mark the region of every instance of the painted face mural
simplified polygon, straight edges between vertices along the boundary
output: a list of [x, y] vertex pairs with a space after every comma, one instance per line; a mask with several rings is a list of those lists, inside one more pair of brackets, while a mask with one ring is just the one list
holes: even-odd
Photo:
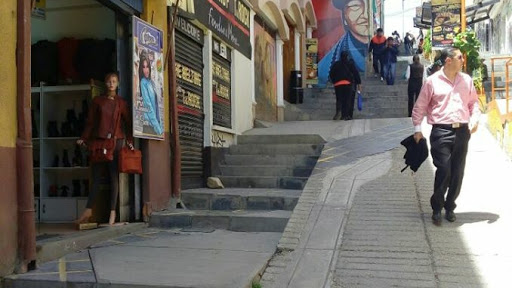
[[370, 37], [368, 11], [368, 0], [313, 0], [314, 5], [319, 27], [314, 36], [319, 39], [319, 58], [318, 73], [319, 81], [318, 86], [322, 87], [326, 85], [328, 80], [329, 71], [332, 64], [340, 59], [341, 52], [347, 51], [350, 59], [352, 59], [359, 71], [365, 72], [365, 59], [367, 54], [368, 44]]

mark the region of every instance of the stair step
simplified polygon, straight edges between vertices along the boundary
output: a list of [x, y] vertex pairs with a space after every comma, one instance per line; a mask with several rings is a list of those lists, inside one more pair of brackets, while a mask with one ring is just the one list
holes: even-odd
[[244, 155], [240, 154], [234, 155], [226, 154], [224, 160], [224, 164], [232, 166], [237, 165], [249, 165], [247, 164], [256, 165], [302, 165], [306, 166], [315, 165], [316, 161], [318, 160], [318, 156], [304, 155], [297, 154], [291, 155], [272, 155], [274, 156], [266, 155]]
[[240, 144], [292, 144], [322, 144], [326, 142], [321, 136], [317, 135], [306, 134], [304, 135], [241, 135], [237, 137], [237, 143]]
[[283, 232], [290, 217], [293, 211], [276, 210], [272, 211], [259, 211], [255, 210], [249, 211], [245, 210], [231, 211], [216, 211], [186, 210], [184, 211], [174, 211], [156, 212], [151, 215], [150, 222], [150, 226], [164, 228], [181, 228], [188, 227], [207, 228], [222, 229], [241, 232]]
[[299, 198], [302, 192], [301, 190], [281, 189], [255, 189], [237, 188], [215, 189], [209, 189], [203, 188], [201, 189], [192, 189], [182, 191], [181, 198], [188, 209], [197, 210], [281, 210], [292, 211], [296, 205]]
[[232, 176], [282, 176], [305, 177], [309, 177], [313, 169], [313, 165], [309, 166], [288, 166], [280, 165], [282, 166], [270, 165], [249, 165], [244, 166], [240, 165], [220, 165], [221, 175]]
[[319, 155], [323, 146], [324, 145], [310, 144], [244, 144], [240, 145], [234, 145], [229, 147], [229, 154], [258, 155], [292, 155], [296, 154], [305, 155]]
[[309, 177], [301, 177], [279, 176], [218, 176], [226, 188], [227, 187], [254, 188], [268, 188], [291, 189], [303, 189]]

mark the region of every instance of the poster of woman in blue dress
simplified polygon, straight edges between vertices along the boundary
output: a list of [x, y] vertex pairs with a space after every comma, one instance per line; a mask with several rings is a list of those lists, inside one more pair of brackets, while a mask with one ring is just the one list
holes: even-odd
[[162, 38], [163, 32], [155, 27], [135, 17], [134, 16], [133, 21], [133, 76], [133, 133], [135, 137], [160, 140], [164, 140], [164, 112], [163, 85], [164, 81], [163, 66], [163, 51]]
[[146, 122], [151, 129], [153, 129], [150, 134], [157, 133], [155, 134], [159, 135], [163, 134], [163, 126], [161, 122], [160, 112], [158, 100], [155, 85], [151, 78], [151, 66], [149, 58], [143, 53], [140, 57], [139, 75], [140, 83], [140, 94], [142, 98], [144, 104], [145, 110], [144, 117]]
[[[357, 68], [361, 73], [365, 71], [368, 43], [370, 38], [368, 9], [367, 0], [330, 0], [328, 4], [323, 4], [328, 1], [322, 0], [326, 1], [320, 5], [324, 10], [318, 11], [316, 5], [319, 1], [314, 2], [316, 12], [319, 19], [319, 25], [322, 25], [322, 19], [326, 19], [326, 24], [332, 26], [332, 19], [329, 19], [333, 12], [332, 6], [339, 12], [341, 17], [338, 21], [340, 21], [344, 32], [335, 44], [329, 43], [330, 46], [319, 62], [318, 67], [318, 86], [323, 87], [327, 84], [329, 72], [332, 64], [340, 59], [341, 52], [348, 51], [350, 58], [354, 60]], [[320, 45], [327, 45], [321, 42], [323, 38], [319, 37]], [[329, 16], [322, 15], [324, 13]]]

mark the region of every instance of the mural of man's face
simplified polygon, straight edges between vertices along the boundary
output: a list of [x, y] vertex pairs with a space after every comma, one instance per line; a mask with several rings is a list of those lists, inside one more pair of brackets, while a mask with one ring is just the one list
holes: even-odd
[[354, 36], [364, 43], [368, 42], [368, 17], [366, 11], [366, 4], [365, 0], [350, 0], [346, 5], [343, 10], [344, 21], [345, 20], [348, 27], [352, 32]]

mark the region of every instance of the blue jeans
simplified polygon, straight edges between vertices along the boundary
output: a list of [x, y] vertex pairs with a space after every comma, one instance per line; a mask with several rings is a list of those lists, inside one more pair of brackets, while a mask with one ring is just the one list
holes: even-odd
[[386, 78], [387, 85], [394, 85], [395, 76], [396, 64], [397, 63], [385, 63], [383, 66], [383, 76], [385, 80]]

